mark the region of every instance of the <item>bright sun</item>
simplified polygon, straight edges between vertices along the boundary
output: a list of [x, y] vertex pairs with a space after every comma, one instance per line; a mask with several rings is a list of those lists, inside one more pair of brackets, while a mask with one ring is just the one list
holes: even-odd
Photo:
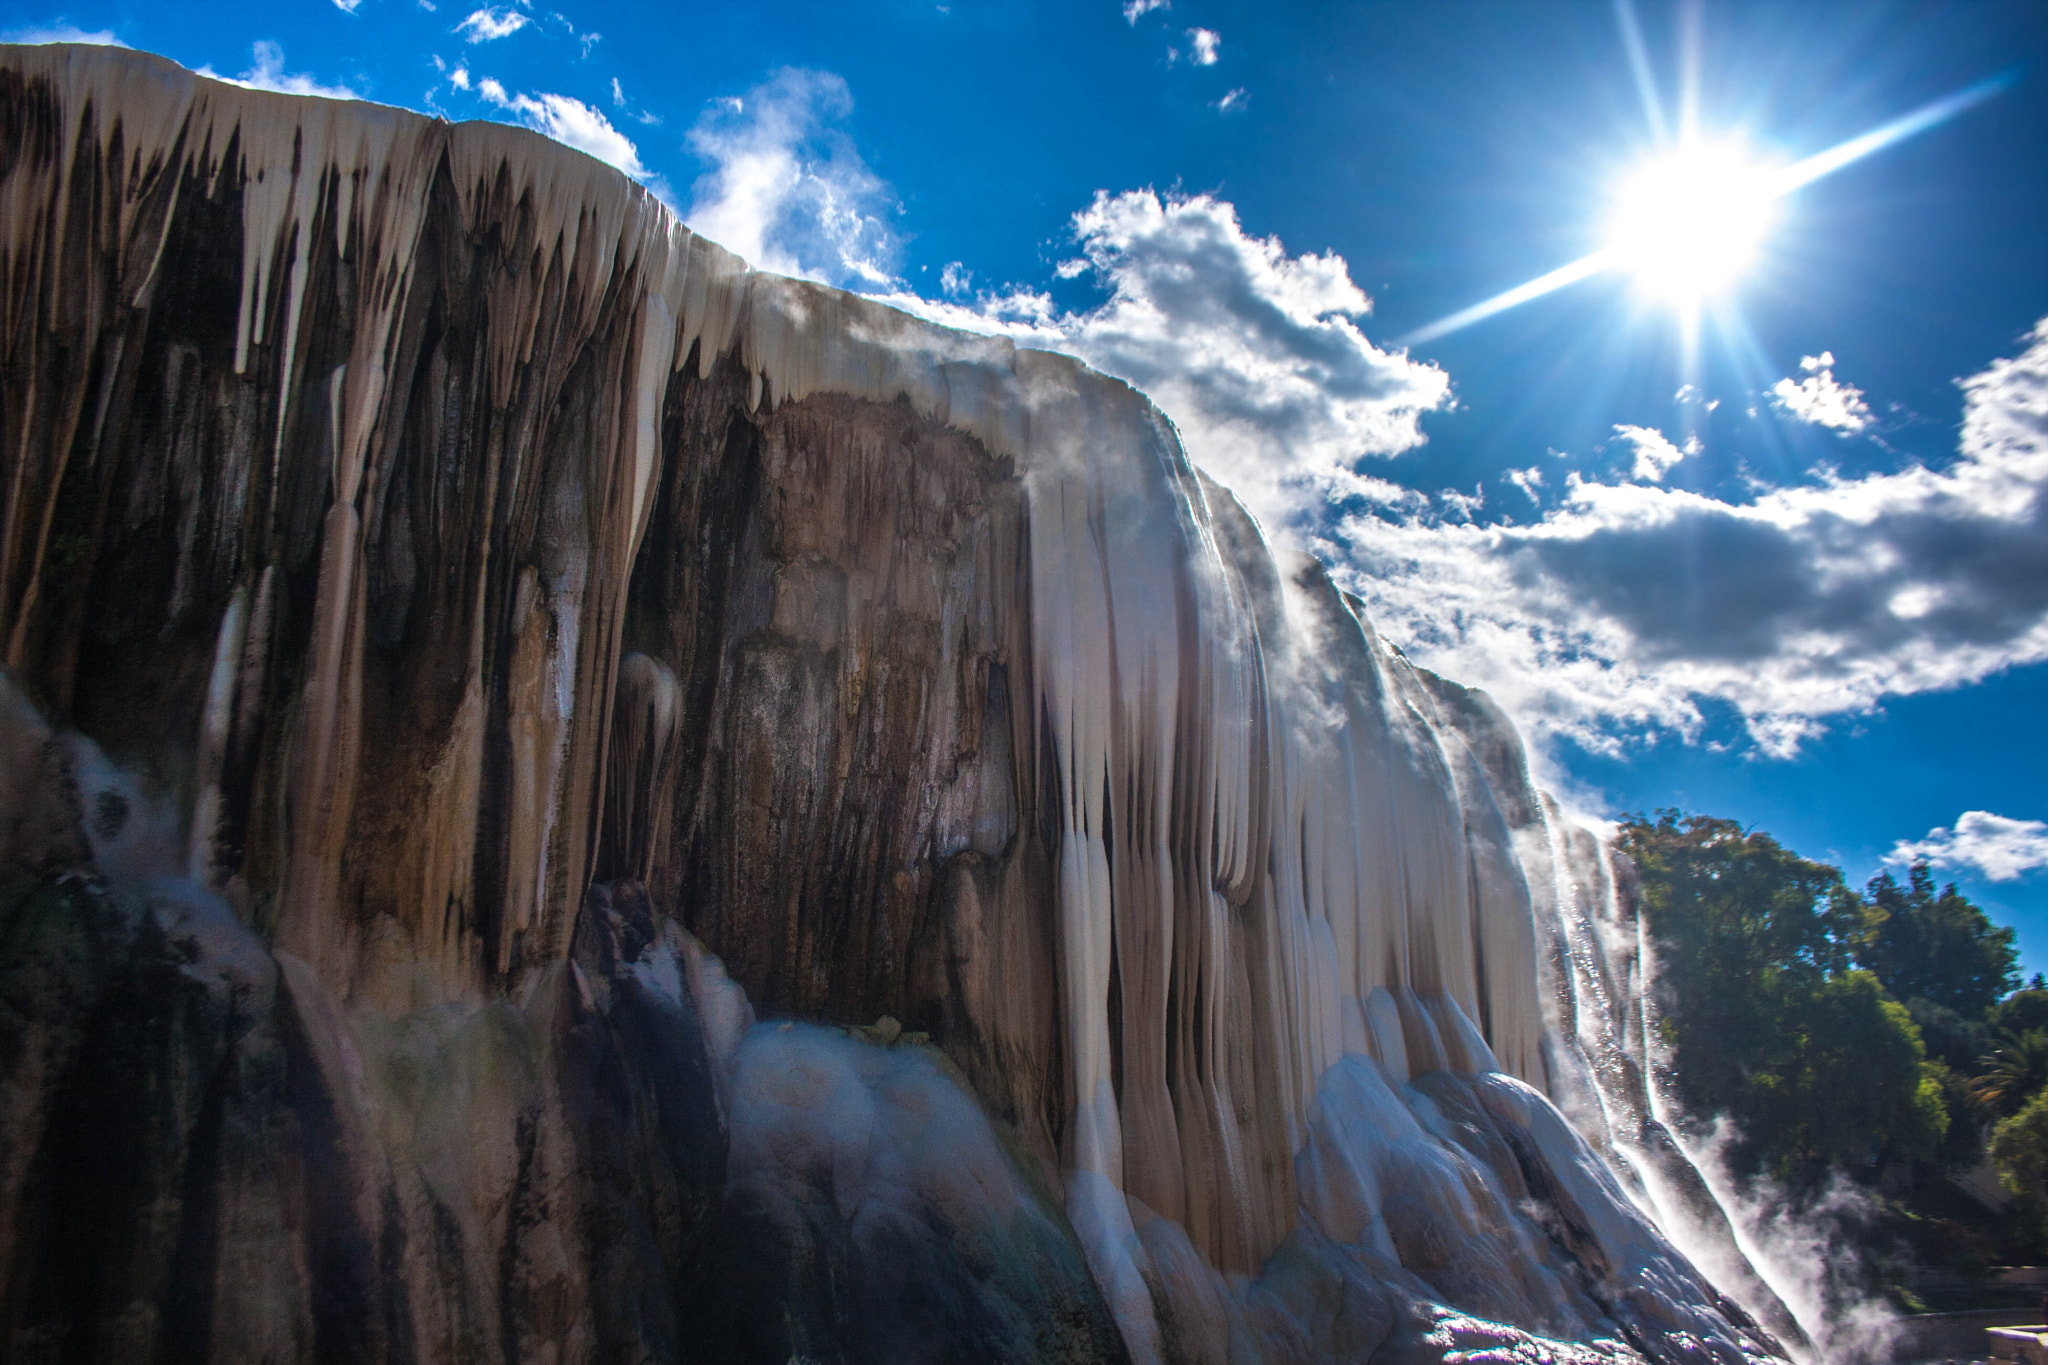
[[1614, 263], [1633, 273], [1644, 290], [1675, 302], [1694, 303], [1732, 282], [1749, 262], [1773, 219], [1777, 196], [1770, 175], [1731, 144], [1689, 144], [1641, 168], [1623, 184], [1609, 229], [1608, 248]]

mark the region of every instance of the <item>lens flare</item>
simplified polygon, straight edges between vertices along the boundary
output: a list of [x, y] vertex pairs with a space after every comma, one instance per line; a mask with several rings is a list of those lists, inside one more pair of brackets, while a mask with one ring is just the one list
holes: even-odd
[[[1686, 142], [1627, 181], [1617, 199], [1606, 244], [1588, 255], [1398, 337], [1396, 345], [1413, 346], [1437, 340], [1502, 312], [1613, 269], [1631, 270], [1645, 291], [1671, 299], [1686, 317], [1696, 321], [1705, 295], [1729, 283], [1750, 260], [1775, 220], [1777, 203], [1807, 185], [1894, 144], [1938, 126], [2017, 84], [2018, 72], [2008, 71], [1988, 78], [1795, 163], [1770, 169], [1749, 160], [1737, 144]], [[1653, 126], [1661, 137], [1665, 124], [1648, 77], [1638, 34], [1630, 41], [1631, 56]], [[1618, 10], [1630, 24], [1630, 11]]]
[[1749, 263], [1774, 220], [1777, 195], [1773, 176], [1733, 144], [1692, 144], [1641, 168], [1623, 184], [1610, 225], [1608, 242], [1614, 263], [1633, 274], [1644, 291], [1675, 302], [1694, 302], [1731, 284]]

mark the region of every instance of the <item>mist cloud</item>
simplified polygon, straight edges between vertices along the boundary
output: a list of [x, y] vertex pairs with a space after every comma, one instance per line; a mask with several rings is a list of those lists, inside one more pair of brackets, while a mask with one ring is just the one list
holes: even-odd
[[691, 149], [712, 168], [695, 183], [688, 225], [766, 270], [869, 291], [894, 285], [901, 244], [891, 224], [896, 203], [890, 187], [867, 167], [841, 125], [854, 105], [845, 80], [829, 72], [784, 68], [743, 96], [720, 101], [707, 109], [687, 136]]

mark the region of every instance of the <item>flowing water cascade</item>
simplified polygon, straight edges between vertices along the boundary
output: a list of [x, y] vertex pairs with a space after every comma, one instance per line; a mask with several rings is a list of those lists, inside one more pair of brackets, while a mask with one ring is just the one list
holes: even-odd
[[1488, 700], [1411, 665], [1311, 560], [1274, 548], [1144, 396], [1067, 358], [939, 328], [853, 295], [749, 270], [610, 168], [522, 130], [242, 89], [134, 52], [51, 46], [0, 57], [0, 1329], [13, 1359], [1410, 1360], [1768, 1359], [1782, 1312], [1760, 1283], [1730, 1283], [1766, 1326], [1723, 1297], [1658, 1230], [1671, 1197], [1713, 1202], [1647, 1104], [1634, 932], [1599, 846], [1532, 787], [1518, 736]]

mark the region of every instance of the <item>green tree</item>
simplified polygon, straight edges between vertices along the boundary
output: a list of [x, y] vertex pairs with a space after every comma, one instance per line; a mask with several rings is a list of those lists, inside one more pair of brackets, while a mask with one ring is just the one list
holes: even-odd
[[1935, 1151], [1934, 1162], [1945, 1171], [1960, 1172], [1976, 1166], [1985, 1156], [1985, 1130], [1975, 1117], [1982, 1111], [1972, 1091], [1973, 1079], [1938, 1060], [1929, 1059], [1925, 1068], [1940, 1089], [1943, 1108], [1948, 1119], [1946, 1131]]
[[1928, 864], [1921, 862], [1910, 867], [1904, 888], [1889, 872], [1869, 881], [1865, 892], [1864, 925], [1855, 945], [1858, 964], [1874, 972], [1894, 997], [1903, 1001], [1921, 997], [1969, 1019], [1981, 1018], [2001, 997], [2019, 986], [2013, 928], [1994, 926], [1981, 909], [1948, 884], [1937, 896]]
[[1971, 1086], [1972, 1098], [1990, 1114], [2000, 1116], [2013, 1114], [2048, 1087], [2048, 1029], [2036, 1029], [2004, 1034], [1997, 1045], [1985, 1058]]
[[1993, 1034], [2020, 1033], [2035, 1029], [2048, 1029], [2048, 990], [2042, 984], [2038, 973], [2031, 985], [2008, 996], [1990, 1009], [1985, 1016], [1987, 1027]]
[[2006, 1188], [2020, 1198], [2037, 1207], [2048, 1201], [2048, 1092], [2037, 1095], [2016, 1113], [1996, 1124], [1990, 1145], [1992, 1159]]
[[1733, 1156], [1739, 1170], [1767, 1170], [1798, 1182], [1818, 1181], [1833, 1167], [1868, 1172], [1886, 1158], [1933, 1158], [1949, 1123], [1941, 1071], [1929, 1065], [1913, 1018], [1873, 974], [1855, 967], [1855, 950], [1868, 922], [1862, 904], [1833, 867], [1800, 858], [1769, 837], [1725, 820], [1667, 810], [1623, 822], [1618, 846], [1639, 868], [1644, 918], [1656, 947], [1663, 1036], [1669, 1047], [1673, 1088], [1684, 1109], [1702, 1119], [1725, 1113], [1736, 1120], [1743, 1137]]
[[1772, 1164], [1785, 1174], [1817, 1177], [1829, 1169], [1872, 1170], [1884, 1159], [1932, 1160], [1949, 1124], [1939, 1072], [1925, 1065], [1921, 1042], [1908, 1013], [1869, 972], [1849, 969], [1787, 994], [1777, 1002], [1776, 1018], [1786, 1037], [1751, 1074], [1749, 1091], [1763, 1101], [1753, 1120]]
[[1948, 1008], [1921, 997], [1916, 997], [1903, 1001], [1922, 1037], [1928, 1054], [1962, 1076], [1974, 1075], [1982, 1057], [1990, 1051], [1998, 1029], [1981, 1020], [1967, 1019]]

